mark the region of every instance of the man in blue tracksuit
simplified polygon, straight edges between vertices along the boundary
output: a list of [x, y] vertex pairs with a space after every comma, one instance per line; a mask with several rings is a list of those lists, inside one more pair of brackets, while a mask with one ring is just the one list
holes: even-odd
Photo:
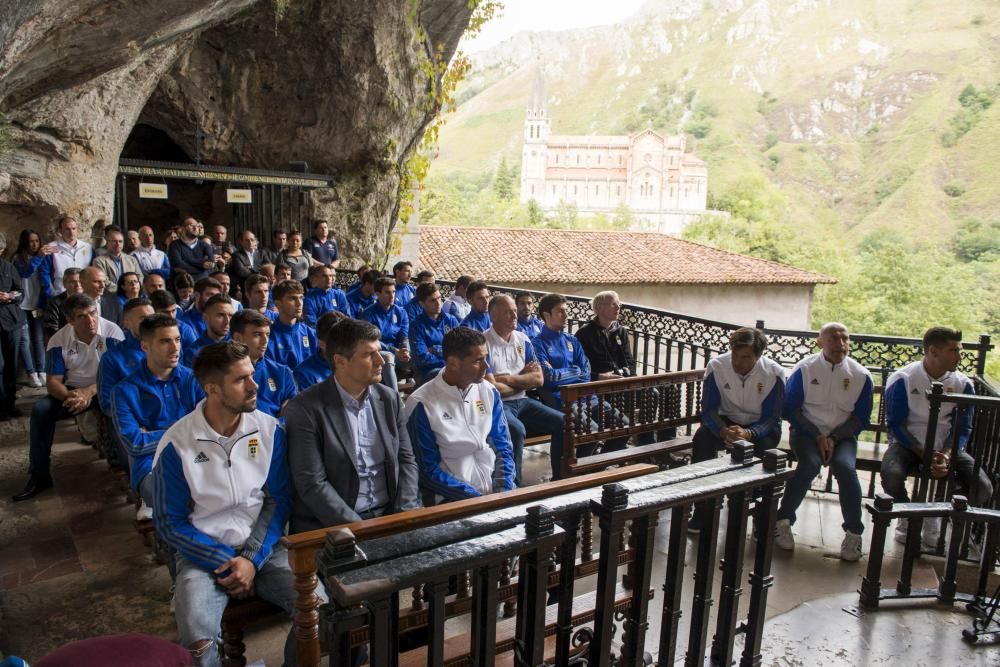
[[216, 280], [206, 276], [195, 283], [192, 305], [184, 312], [183, 317], [185, 321], [192, 329], [199, 338], [206, 332], [206, 326], [203, 317], [203, 311], [209, 299], [223, 291], [222, 285]]
[[293, 376], [300, 392], [326, 379], [333, 373], [326, 354], [326, 340], [331, 330], [340, 322], [346, 318], [343, 314], [335, 310], [322, 316], [317, 323], [317, 352], [308, 358], [293, 369]]
[[113, 389], [117, 384], [137, 371], [144, 361], [145, 356], [140, 344], [139, 333], [140, 325], [144, 318], [155, 313], [154, 309], [145, 298], [136, 298], [128, 301], [123, 309], [124, 341], [102, 355], [98, 370], [98, 399], [101, 410], [105, 415], [112, 415], [111, 401]]
[[130, 457], [130, 480], [132, 488], [138, 491], [143, 502], [139, 510], [139, 518], [150, 518], [153, 501], [153, 478], [149, 476], [157, 446], [166, 429], [193, 410], [203, 394], [190, 369], [180, 363], [181, 341], [177, 321], [168, 315], [156, 314], [143, 319], [138, 328], [138, 338], [141, 344], [142, 362], [131, 374], [113, 388], [110, 410], [120, 442]]
[[539, 318], [534, 315], [534, 301], [532, 295], [526, 292], [521, 292], [516, 295], [515, 300], [518, 318], [517, 323], [517, 329], [532, 339], [539, 334], [544, 326], [544, 324]]
[[461, 327], [448, 333], [443, 342], [446, 366], [435, 378], [413, 392], [407, 403], [406, 411], [411, 440], [419, 465], [421, 489], [428, 495], [436, 495], [448, 500], [456, 500], [514, 489], [515, 468], [509, 433], [499, 391], [485, 379], [488, 368], [486, 339], [480, 332]]
[[395, 303], [395, 284], [392, 278], [382, 277], [375, 282], [376, 303], [363, 311], [358, 319], [366, 320], [378, 327], [382, 335], [381, 348], [385, 362], [383, 367], [384, 381], [390, 388], [397, 389], [395, 365], [409, 363], [411, 359], [409, 337], [409, 321], [403, 308]]
[[273, 290], [274, 300], [279, 315], [272, 324], [266, 357], [292, 369], [318, 350], [315, 330], [302, 322], [303, 302], [303, 287], [299, 281], [286, 280], [276, 284]]
[[286, 403], [297, 394], [298, 390], [291, 371], [287, 366], [266, 358], [272, 323], [270, 319], [256, 311], [245, 309], [233, 317], [231, 328], [233, 341], [246, 345], [250, 359], [254, 366], [254, 380], [257, 385], [257, 409], [276, 418], [280, 417]]
[[412, 271], [412, 263], [404, 260], [396, 263], [393, 267], [393, 273], [395, 281], [395, 301], [398, 306], [405, 307], [412, 299], [415, 293], [415, 288], [410, 282]]
[[180, 310], [173, 294], [164, 289], [153, 292], [149, 296], [150, 302], [156, 313], [168, 315], [176, 321], [181, 335], [182, 351], [188, 346], [193, 346], [199, 337], [183, 317], [183, 311]]
[[328, 266], [317, 265], [310, 267], [308, 275], [311, 287], [305, 295], [303, 307], [303, 322], [314, 328], [320, 317], [328, 312], [337, 311], [346, 315], [350, 312], [345, 293], [338, 288], [334, 287], [335, 274], [333, 269]]
[[869, 371], [848, 356], [850, 336], [846, 326], [838, 323], [827, 323], [819, 333], [820, 352], [806, 357], [795, 366], [787, 382], [783, 415], [791, 423], [790, 444], [798, 462], [794, 475], [788, 483], [777, 517], [775, 542], [780, 549], [794, 550], [794, 542], [791, 527], [795, 520], [797, 510], [822, 466], [829, 465], [837, 483], [845, 533], [840, 552], [841, 559], [851, 562], [859, 560], [862, 554], [862, 492], [856, 469], [857, 437], [870, 423], [873, 400], [873, 382]]
[[362, 312], [367, 308], [375, 304], [377, 300], [375, 293], [374, 284], [382, 275], [374, 269], [370, 269], [362, 275], [358, 282], [354, 284], [355, 289], [350, 289], [347, 293], [347, 299], [350, 312], [347, 314], [354, 319], [362, 319]]
[[441, 312], [443, 299], [435, 283], [423, 283], [418, 286], [414, 300], [420, 308], [420, 312], [410, 325], [410, 343], [413, 355], [417, 386], [424, 384], [445, 365], [442, 345], [444, 337], [448, 332], [458, 327], [460, 323], [453, 317]]
[[[414, 296], [404, 308], [405, 311], [411, 323], [422, 314], [423, 310], [416, 296], [416, 291], [414, 291]], [[415, 277], [416, 286], [415, 290], [419, 290], [420, 285], [427, 283], [431, 284], [435, 284], [435, 274], [429, 270], [421, 270]]]
[[234, 307], [231, 299], [226, 293], [220, 292], [209, 299], [206, 303], [202, 317], [206, 327], [205, 332], [197, 339], [193, 345], [184, 348], [182, 356], [184, 365], [192, 368], [195, 357], [200, 350], [207, 345], [230, 340], [230, 325], [234, 312]]
[[[694, 435], [692, 462], [699, 462], [714, 459], [719, 451], [731, 447], [733, 443], [741, 440], [753, 443], [756, 456], [762, 457], [764, 451], [778, 447], [781, 437], [781, 423], [785, 384], [785, 371], [778, 363], [763, 355], [767, 343], [765, 335], [760, 330], [750, 327], [737, 329], [729, 337], [729, 351], [711, 360], [706, 367], [703, 383], [702, 404], [702, 424]], [[697, 534], [706, 518], [707, 506], [699, 504], [689, 524], [689, 531]]]
[[461, 326], [473, 329], [484, 333], [491, 325], [490, 317], [488, 312], [489, 292], [487, 285], [485, 283], [476, 281], [472, 283], [467, 290], [467, 298], [468, 304], [472, 307], [469, 313], [461, 322]]

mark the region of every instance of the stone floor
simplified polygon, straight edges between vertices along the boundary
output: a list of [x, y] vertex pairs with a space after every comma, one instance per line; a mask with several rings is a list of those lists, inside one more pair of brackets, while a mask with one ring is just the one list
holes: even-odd
[[[135, 631], [176, 639], [173, 617], [169, 610], [169, 578], [164, 567], [155, 565], [149, 551], [133, 528], [134, 512], [106, 467], [90, 447], [80, 444], [73, 422], [60, 423], [54, 448], [53, 471], [56, 488], [26, 502], [13, 505], [9, 499], [23, 485], [27, 454], [27, 417], [0, 424], [0, 655], [18, 655], [32, 662], [66, 642], [101, 634]], [[764, 664], [904, 664], [908, 665], [1000, 664], [1000, 650], [976, 649], [970, 661], [954, 662], [929, 652], [898, 651], [907, 660], [898, 662], [889, 654], [865, 660], [858, 644], [865, 635], [842, 607], [857, 600], [856, 593], [867, 560], [851, 565], [836, 558], [841, 538], [839, 508], [833, 495], [811, 494], [801, 509], [795, 531], [799, 546], [794, 553], [776, 551], [774, 561], [775, 584], [769, 595], [767, 612], [773, 619], [764, 645], [772, 647]], [[272, 621], [247, 633], [247, 659], [276, 667], [281, 664], [281, 648], [290, 624]], [[810, 638], [823, 647], [823, 661], [805, 660], [794, 637], [804, 623], [813, 623]], [[536, 483], [550, 467], [544, 450], [529, 450], [525, 456], [525, 481]], [[653, 569], [657, 593], [664, 577], [666, 520], [657, 534], [661, 537]], [[914, 586], [932, 586], [937, 582], [931, 563], [921, 560], [916, 569]], [[23, 390], [18, 404], [27, 413], [38, 390]], [[898, 560], [888, 558], [883, 579], [892, 581], [898, 568]], [[659, 636], [659, 614], [651, 612], [649, 638]], [[957, 615], [946, 622], [958, 633], [965, 616]], [[893, 636], [905, 645], [910, 634], [897, 632]], [[888, 620], [870, 627], [893, 626], [892, 616], [880, 616]], [[460, 633], [463, 623], [449, 623], [449, 630]], [[844, 646], [843, 654], [830, 649], [829, 642]], [[581, 591], [594, 582], [581, 582]], [[658, 609], [659, 595], [650, 608]]]

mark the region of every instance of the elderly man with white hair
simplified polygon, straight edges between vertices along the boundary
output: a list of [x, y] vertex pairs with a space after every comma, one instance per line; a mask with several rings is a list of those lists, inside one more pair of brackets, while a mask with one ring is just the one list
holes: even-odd
[[791, 529], [797, 510], [822, 466], [829, 465], [837, 482], [845, 535], [839, 556], [846, 561], [858, 561], [862, 554], [862, 492], [856, 469], [857, 437], [870, 422], [873, 399], [873, 382], [870, 372], [859, 363], [849, 357], [850, 333], [845, 325], [832, 322], [823, 326], [818, 337], [819, 352], [803, 359], [794, 367], [787, 383], [783, 414], [791, 425], [790, 444], [798, 462], [794, 475], [787, 484], [776, 526], [776, 545], [785, 550], [795, 549]]

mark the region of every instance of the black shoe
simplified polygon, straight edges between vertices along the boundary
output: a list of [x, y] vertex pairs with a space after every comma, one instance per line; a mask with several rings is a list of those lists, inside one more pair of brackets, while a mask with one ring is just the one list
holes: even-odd
[[48, 476], [44, 477], [39, 477], [31, 476], [22, 491], [18, 494], [12, 497], [12, 502], [18, 502], [30, 499], [34, 497], [43, 491], [52, 488], [53, 484], [52, 478]]

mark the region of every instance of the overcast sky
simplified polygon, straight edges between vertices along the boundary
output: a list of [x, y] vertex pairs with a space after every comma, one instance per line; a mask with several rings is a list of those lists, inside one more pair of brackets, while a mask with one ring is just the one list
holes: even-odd
[[460, 48], [470, 54], [492, 47], [522, 30], [544, 31], [549, 29], [553, 31], [612, 24], [633, 14], [646, 0], [503, 0], [504, 7], [501, 16], [487, 23], [475, 39], [462, 41]]

